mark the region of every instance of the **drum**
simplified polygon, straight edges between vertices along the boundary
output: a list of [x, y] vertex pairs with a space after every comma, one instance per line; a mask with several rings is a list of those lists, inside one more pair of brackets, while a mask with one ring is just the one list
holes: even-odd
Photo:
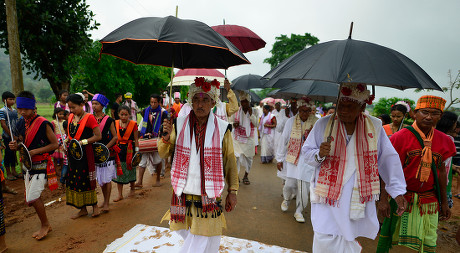
[[153, 138], [149, 139], [139, 139], [139, 152], [142, 153], [156, 152], [158, 151], [157, 144], [158, 138]]
[[83, 150], [78, 140], [74, 139], [72, 139], [69, 144], [69, 148], [68, 151], [71, 157], [75, 159], [76, 160], [81, 160], [83, 156]]
[[19, 143], [18, 146], [18, 150], [20, 155], [20, 159], [26, 169], [29, 170], [32, 168], [32, 162], [30, 154], [27, 148], [23, 143]]
[[96, 142], [92, 144], [93, 146], [94, 156], [95, 164], [101, 164], [105, 162], [109, 159], [110, 155], [110, 151], [109, 150], [104, 144], [97, 142]]

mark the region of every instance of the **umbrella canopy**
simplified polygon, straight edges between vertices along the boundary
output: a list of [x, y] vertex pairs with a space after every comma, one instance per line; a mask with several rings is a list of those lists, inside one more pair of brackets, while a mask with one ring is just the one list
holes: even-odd
[[263, 99], [259, 102], [261, 102], [265, 104], [273, 104], [275, 103], [275, 99], [271, 97], [267, 97]]
[[257, 50], [266, 46], [266, 42], [259, 37], [259, 36], [249, 29], [245, 27], [236, 25], [219, 25], [217, 26], [211, 26], [214, 30], [225, 37], [237, 47], [241, 52], [245, 53]]
[[275, 98], [275, 103], [279, 103], [278, 102], [282, 104], [283, 105], [287, 104], [285, 103], [287, 102], [283, 99], [277, 98]]
[[414, 62], [407, 57], [392, 49], [368, 42], [350, 39], [333, 41], [322, 43], [312, 46], [297, 53], [286, 60], [266, 74], [263, 78], [270, 79], [265, 87], [271, 87], [278, 79], [312, 80], [316, 80], [337, 83], [363, 83], [371, 85], [383, 86], [395, 88], [403, 90], [409, 88], [433, 89], [442, 90], [426, 72]]
[[304, 96], [310, 97], [313, 100], [323, 102], [335, 102], [337, 98], [339, 90], [339, 85], [334, 83], [317, 81], [309, 80], [299, 80], [295, 81], [287, 80], [281, 80], [274, 85], [280, 86], [280, 83], [289, 83], [280, 89], [275, 91], [270, 95], [275, 98], [284, 98], [288, 99], [293, 98], [300, 98]]
[[242, 53], [229, 41], [223, 36], [216, 32], [209, 26], [201, 22], [193, 20], [184, 20], [171, 16], [162, 18], [156, 17], [147, 17], [134, 20], [120, 27], [109, 34], [100, 41], [102, 43], [101, 54], [108, 54], [138, 64], [146, 64], [180, 68], [219, 68], [226, 69], [231, 66], [250, 63]]
[[251, 102], [256, 103], [260, 103], [260, 102], [262, 99], [254, 92], [253, 91], [249, 91], [249, 92], [251, 96]]
[[[213, 69], [185, 69], [183, 70], [179, 70], [175, 75], [172, 82], [174, 87], [175, 86], [190, 86], [194, 81], [196, 77], [203, 77], [207, 79], [211, 80], [215, 79], [221, 83], [221, 87], [223, 85], [225, 78], [225, 77], [222, 73], [217, 70]], [[172, 84], [170, 83], [169, 82], [168, 86]]]
[[256, 88], [264, 88], [264, 86], [267, 81], [266, 79], [262, 79], [262, 77], [258, 75], [246, 74], [248, 75], [243, 75], [233, 80], [231, 88], [235, 90], [248, 90]]

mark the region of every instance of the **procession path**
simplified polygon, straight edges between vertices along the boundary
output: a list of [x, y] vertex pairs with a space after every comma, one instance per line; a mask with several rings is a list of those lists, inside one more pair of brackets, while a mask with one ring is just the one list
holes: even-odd
[[[10, 252], [102, 252], [106, 246], [137, 224], [142, 224], [167, 227], [167, 223], [160, 223], [161, 218], [169, 207], [171, 192], [169, 173], [166, 173], [166, 179], [162, 180], [163, 186], [158, 188], [152, 188], [153, 179], [146, 171], [144, 186], [142, 190], [137, 190], [135, 198], [126, 198], [120, 202], [110, 204], [111, 211], [96, 218], [84, 217], [71, 221], [70, 216], [76, 212], [75, 208], [65, 205], [65, 195], [62, 190], [51, 193], [47, 189], [44, 193], [45, 203], [54, 200], [58, 200], [46, 208], [53, 231], [43, 241], [37, 241], [30, 236], [38, 229], [40, 223], [32, 208], [24, 206], [23, 189], [23, 180], [10, 181], [6, 183], [20, 192], [16, 197], [5, 193], [5, 211], [7, 228], [6, 241]], [[278, 245], [287, 248], [311, 252], [313, 233], [309, 215], [309, 206], [305, 215], [306, 223], [297, 223], [293, 217], [295, 205], [293, 200], [288, 211], [284, 213], [280, 210], [282, 186], [282, 181], [276, 175], [276, 164], [261, 164], [259, 156], [255, 156], [250, 176], [251, 185], [241, 185], [238, 194], [238, 203], [234, 212], [225, 213], [228, 227], [223, 233], [228, 236], [253, 240], [273, 245]], [[456, 219], [442, 226], [445, 230], [438, 241], [438, 252], [455, 252], [456, 247], [452, 239], [453, 227], [459, 224], [458, 220], [460, 213], [456, 211]], [[375, 252], [377, 240], [360, 239], [364, 252]], [[397, 247], [394, 251], [399, 253], [412, 252], [403, 247]], [[117, 190], [113, 183], [112, 194], [112, 199], [116, 198]], [[98, 200], [102, 200], [102, 192], [98, 187]], [[128, 196], [128, 188], [126, 184], [124, 195]], [[460, 201], [456, 199], [457, 210], [460, 205]], [[91, 214], [92, 208], [87, 208]], [[241, 171], [240, 176], [245, 172]]]

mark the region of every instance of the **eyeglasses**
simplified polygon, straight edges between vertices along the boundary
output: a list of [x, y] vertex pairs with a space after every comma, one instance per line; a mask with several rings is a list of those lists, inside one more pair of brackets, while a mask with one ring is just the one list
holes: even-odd
[[429, 116], [430, 114], [432, 117], [436, 117], [441, 116], [442, 113], [438, 111], [433, 111], [423, 110], [424, 109], [417, 111], [420, 112], [421, 115], [425, 117]]

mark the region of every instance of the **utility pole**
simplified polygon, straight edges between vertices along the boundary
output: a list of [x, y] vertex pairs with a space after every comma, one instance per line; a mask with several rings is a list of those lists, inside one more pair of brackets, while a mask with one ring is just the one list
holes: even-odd
[[20, 92], [24, 90], [22, 73], [21, 60], [19, 39], [18, 28], [17, 16], [16, 5], [16, 0], [5, 0], [6, 8], [6, 13], [7, 27], [8, 37], [9, 51], [10, 65], [12, 85], [12, 92], [16, 95]]

